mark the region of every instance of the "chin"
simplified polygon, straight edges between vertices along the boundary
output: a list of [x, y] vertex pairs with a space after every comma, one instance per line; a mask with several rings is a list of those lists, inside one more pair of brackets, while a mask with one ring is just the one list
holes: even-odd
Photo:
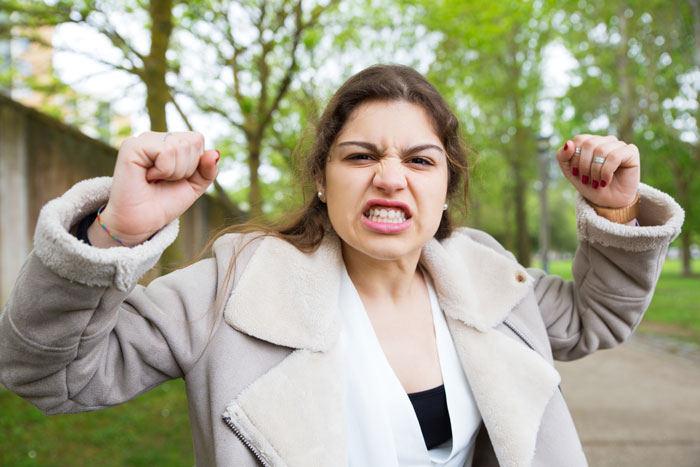
[[354, 249], [376, 260], [390, 261], [394, 261], [411, 256], [415, 254], [419, 254], [425, 243], [417, 244], [412, 241], [410, 245], [398, 236], [383, 236], [382, 238], [364, 239], [357, 245], [352, 246]]

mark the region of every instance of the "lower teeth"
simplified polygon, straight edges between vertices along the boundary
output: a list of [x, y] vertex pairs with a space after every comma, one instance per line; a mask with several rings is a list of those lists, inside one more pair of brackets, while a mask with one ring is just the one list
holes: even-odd
[[383, 223], [400, 223], [405, 222], [405, 219], [399, 218], [392, 218], [394, 219], [387, 218], [383, 218], [379, 216], [373, 216], [369, 218], [369, 219], [374, 222]]

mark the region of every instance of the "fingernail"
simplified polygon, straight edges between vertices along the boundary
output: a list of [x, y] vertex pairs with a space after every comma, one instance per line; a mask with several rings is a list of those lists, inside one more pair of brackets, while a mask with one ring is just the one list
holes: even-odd
[[593, 189], [597, 189], [598, 187], [598, 182], [595, 180], [594, 179], [591, 183]]
[[582, 175], [581, 179], [583, 184], [588, 184], [589, 177], [586, 175]]
[[566, 142], [565, 143], [564, 148], [563, 146], [564, 151], [567, 151], [568, 149], [568, 141]]
[[606, 185], [606, 184], [605, 180], [601, 180], [600, 185], [601, 187], [605, 187]]
[[219, 163], [218, 162], [220, 159], [220, 152], [217, 150], [216, 149], [217, 157], [215, 161], [215, 163]]
[[579, 171], [578, 167], [572, 167], [572, 174], [573, 176], [577, 176], [579, 175]]

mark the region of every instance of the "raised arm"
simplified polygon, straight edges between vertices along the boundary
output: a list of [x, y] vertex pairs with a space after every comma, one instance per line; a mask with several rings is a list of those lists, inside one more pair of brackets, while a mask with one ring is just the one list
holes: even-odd
[[[210, 309], [219, 286], [219, 269], [213, 258], [153, 281], [147, 288], [135, 285], [138, 278], [155, 264], [161, 253], [177, 236], [177, 217], [193, 203], [216, 173], [216, 151], [201, 152], [200, 136], [192, 133], [168, 135], [148, 133], [128, 141], [120, 150], [114, 178], [93, 179], [79, 183], [61, 197], [49, 202], [41, 211], [34, 239], [34, 248], [21, 271], [12, 294], [0, 317], [0, 382], [47, 413], [59, 413], [98, 409], [124, 402], [168, 379], [184, 376], [203, 349], [217, 317]], [[103, 211], [103, 223], [126, 244], [135, 246], [109, 248], [110, 244], [118, 245], [99, 224], [89, 234], [90, 246], [80, 241], [70, 233], [74, 226], [107, 202], [110, 208]], [[163, 177], [163, 183], [149, 183], [151, 176]]]
[[529, 271], [536, 279], [535, 290], [555, 358], [561, 360], [575, 359], [599, 349], [610, 348], [625, 340], [639, 323], [652, 298], [669, 243], [679, 234], [683, 219], [683, 210], [668, 195], [639, 183], [640, 159], [637, 148], [612, 136], [579, 135], [559, 149], [557, 156], [562, 172], [577, 190], [577, 222], [579, 245], [572, 267], [574, 281], [566, 281], [538, 270]]

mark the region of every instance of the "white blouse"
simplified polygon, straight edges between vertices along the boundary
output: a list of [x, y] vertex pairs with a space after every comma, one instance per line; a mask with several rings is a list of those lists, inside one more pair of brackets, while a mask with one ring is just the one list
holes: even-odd
[[422, 466], [471, 467], [476, 434], [481, 422], [481, 417], [457, 354], [442, 311], [439, 306], [436, 294], [428, 276], [424, 273], [429, 291], [439, 359], [444, 383], [452, 433], [452, 439], [430, 450], [426, 447], [417, 417], [409, 398], [386, 358], [359, 295], [344, 268], [339, 297], [339, 306], [342, 316], [341, 339], [343, 357], [348, 440], [349, 466], [365, 467], [370, 466], [395, 467]]

